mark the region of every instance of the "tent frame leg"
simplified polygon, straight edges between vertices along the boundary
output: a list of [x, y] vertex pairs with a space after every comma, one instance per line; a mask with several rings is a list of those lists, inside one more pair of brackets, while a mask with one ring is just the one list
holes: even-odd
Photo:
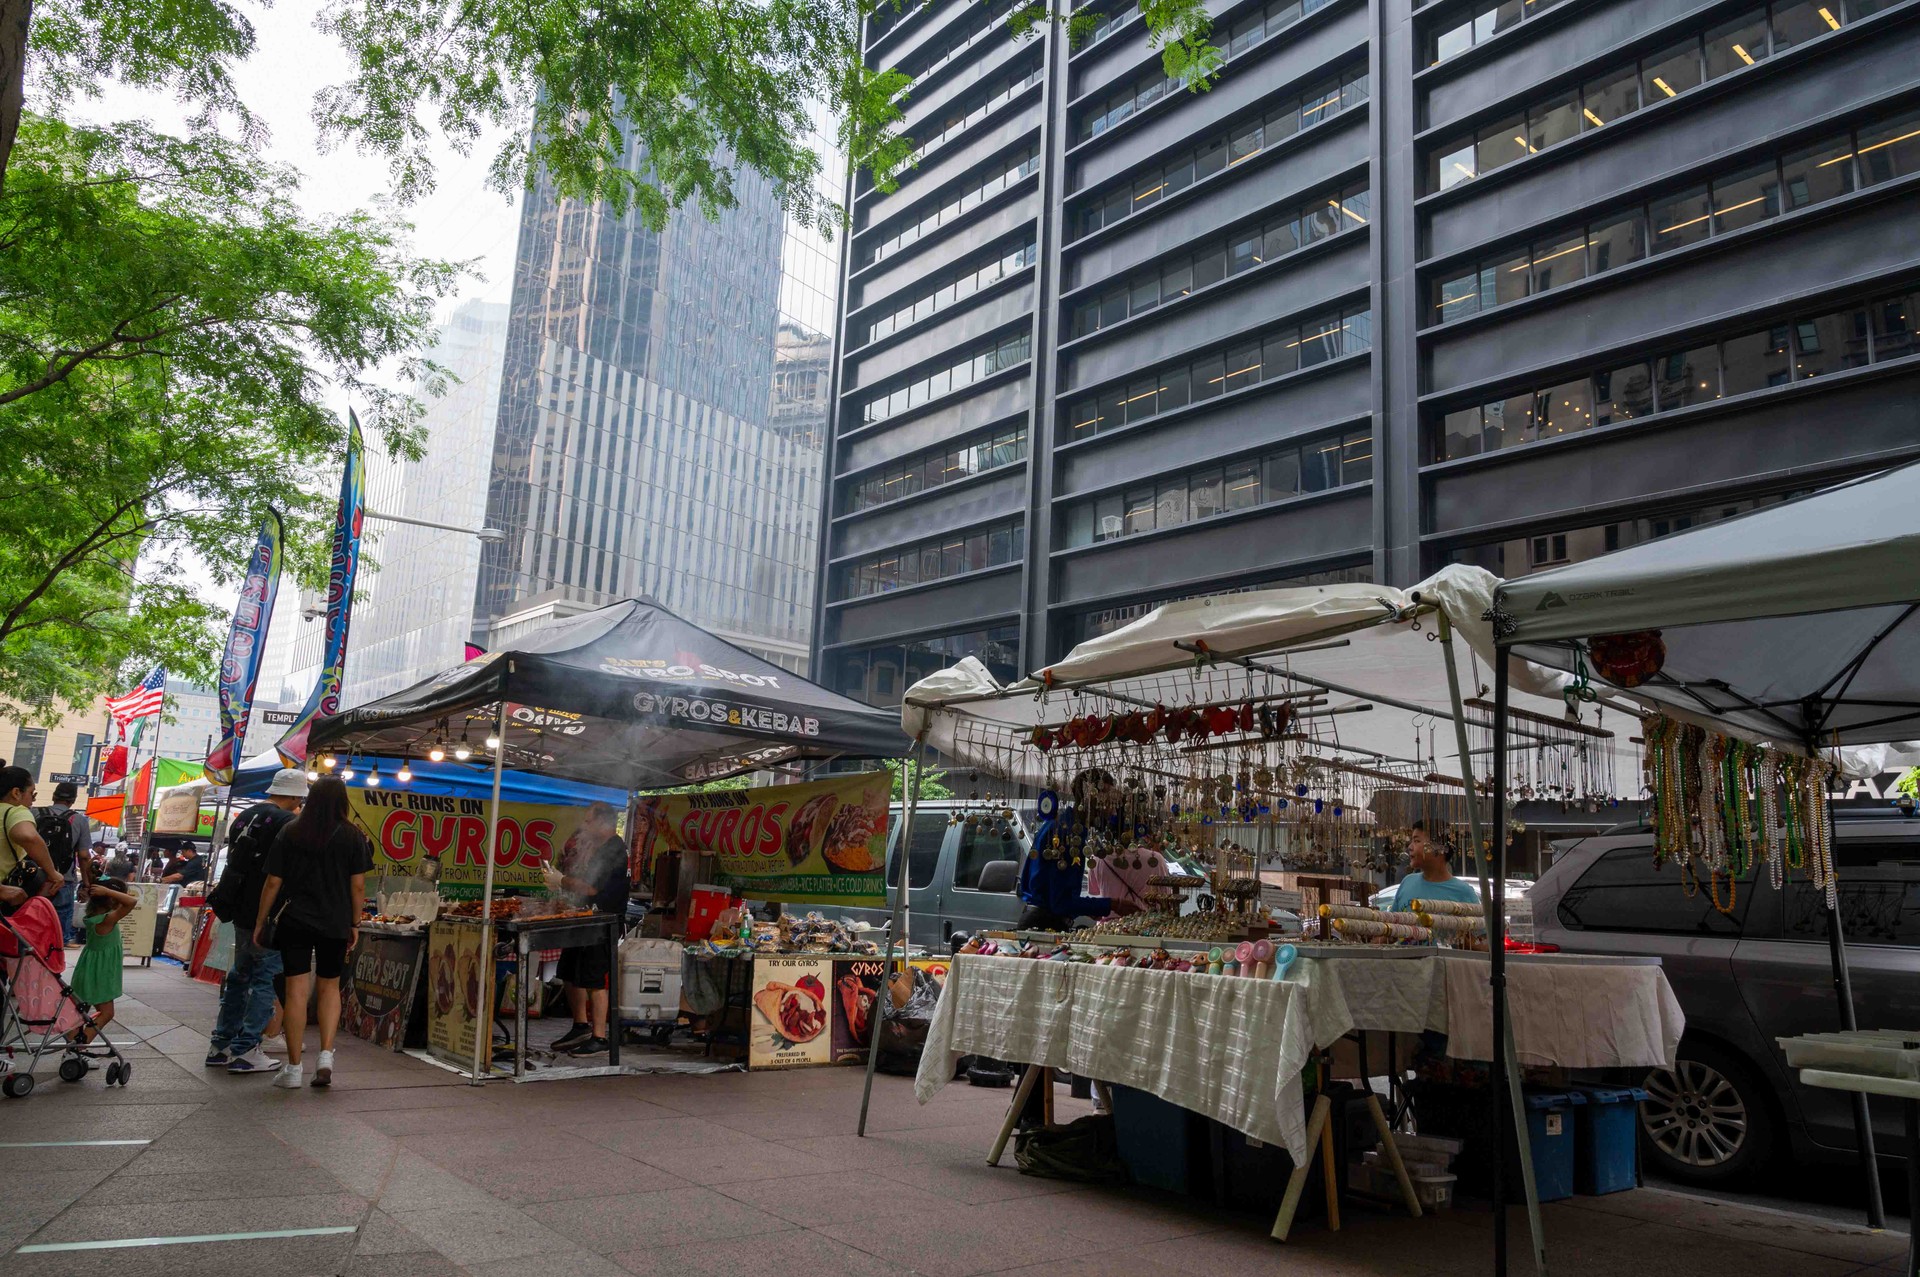
[[[482, 907], [481, 914], [483, 962], [490, 965], [493, 961], [491, 910], [494, 892], [495, 857], [498, 835], [506, 742], [506, 706], [504, 681], [507, 670], [503, 669], [496, 708], [494, 738], [499, 742], [494, 751], [492, 787], [486, 836]], [[490, 1071], [492, 1046], [491, 1035], [479, 1032], [476, 1026], [470, 1085], [481, 1085]], [[517, 1041], [516, 1052], [524, 1051], [524, 1041]], [[524, 997], [524, 967], [520, 976], [523, 986], [519, 996]], [[495, 991], [488, 994], [490, 998], [497, 996]], [[490, 979], [482, 985], [491, 986]]]
[[919, 786], [924, 767], [926, 749], [924, 735], [918, 738], [910, 760], [903, 760], [902, 780], [903, 796], [903, 823], [895, 845], [899, 850], [894, 862], [900, 865], [899, 881], [896, 887], [886, 955], [877, 1005], [879, 1013], [871, 1022], [869, 1048], [862, 1099], [856, 1134], [861, 1138], [865, 1135], [878, 1054], [886, 1023], [893, 1015], [892, 978], [894, 973], [895, 945], [899, 944], [899, 960], [904, 968], [910, 946], [904, 933], [910, 876], [907, 869], [908, 851], [916, 813]]
[[[1867, 1195], [1866, 1211], [1869, 1228], [1880, 1229], [1886, 1228], [1884, 1201], [1868, 1099], [1864, 1092], [1853, 1092], [1851, 1096], [1857, 1163], [1864, 1179]], [[1830, 962], [1841, 1030], [1850, 1032], [1858, 1029], [1840, 911], [1830, 906], [1827, 911]], [[1830, 842], [1836, 838], [1832, 805], [1828, 803], [1828, 835]], [[1809, 747], [1817, 758], [1817, 747]]]

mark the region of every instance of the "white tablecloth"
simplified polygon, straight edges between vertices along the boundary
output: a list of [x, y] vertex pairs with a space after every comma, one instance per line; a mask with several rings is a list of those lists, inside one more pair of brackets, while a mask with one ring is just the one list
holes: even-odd
[[959, 955], [947, 977], [916, 1079], [916, 1095], [924, 1104], [951, 1079], [956, 1058], [973, 1053], [1011, 1062], [1044, 1065], [1143, 1090], [1182, 1107], [1212, 1117], [1254, 1138], [1283, 1146], [1299, 1161], [1307, 1156], [1300, 1072], [1310, 1052], [1309, 1016], [1303, 990], [1287, 983], [1053, 961]]
[[[1521, 1063], [1576, 1068], [1671, 1066], [1685, 1018], [1661, 968], [1655, 965], [1556, 961], [1508, 962], [1508, 997], [1517, 1057]], [[1466, 953], [1414, 958], [1301, 958], [1285, 977], [1305, 990], [1312, 1041], [1323, 1047], [1354, 1029], [1407, 1033], [1431, 1029], [1448, 1034], [1448, 1055], [1463, 1059], [1491, 1059], [1491, 1001], [1488, 958]]]

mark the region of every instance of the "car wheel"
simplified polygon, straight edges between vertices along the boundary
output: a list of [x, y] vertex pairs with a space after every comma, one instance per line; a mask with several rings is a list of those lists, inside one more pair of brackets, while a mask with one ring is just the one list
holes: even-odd
[[1643, 1084], [1650, 1097], [1639, 1105], [1640, 1123], [1650, 1165], [1668, 1177], [1692, 1184], [1719, 1184], [1738, 1179], [1762, 1167], [1771, 1156], [1775, 1132], [1774, 1117], [1756, 1072], [1730, 1052], [1711, 1044], [1682, 1043], [1673, 1069], [1654, 1070]]

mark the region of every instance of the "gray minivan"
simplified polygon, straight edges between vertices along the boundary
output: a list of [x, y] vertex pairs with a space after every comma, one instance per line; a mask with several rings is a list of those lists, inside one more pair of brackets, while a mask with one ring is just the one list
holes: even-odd
[[[1017, 893], [1020, 865], [1031, 844], [1027, 817], [1016, 809], [1012, 820], [984, 815], [981, 803], [949, 800], [917, 803], [912, 832], [904, 839], [907, 874], [908, 933], [912, 943], [942, 949], [955, 932], [972, 932], [983, 928], [1006, 929], [1015, 926], [1023, 907]], [[890, 815], [888, 863], [889, 905], [899, 885], [902, 856], [904, 813], [896, 804]], [[888, 911], [877, 909], [829, 910], [831, 914], [881, 926], [890, 920]]]
[[[1653, 1097], [1641, 1105], [1641, 1125], [1649, 1161], [1671, 1177], [1702, 1185], [1742, 1178], [1782, 1153], [1799, 1161], [1850, 1158], [1855, 1144], [1850, 1096], [1800, 1085], [1775, 1039], [1840, 1027], [1830, 963], [1824, 893], [1813, 888], [1804, 870], [1791, 871], [1782, 891], [1768, 885], [1764, 866], [1738, 889], [1730, 908], [1716, 907], [1705, 885], [1689, 897], [1676, 862], [1654, 866], [1652, 834], [1644, 831], [1593, 837], [1565, 846], [1530, 893], [1537, 938], [1568, 951], [1658, 955], [1688, 1022], [1673, 1070], [1656, 1070], [1645, 1083]], [[1866, 1028], [1920, 1028], [1920, 823], [1896, 819], [1842, 819], [1836, 843], [1841, 912], [1859, 1026]], [[1873, 1104], [1876, 1151], [1888, 1159], [1903, 1155], [1905, 1144], [1894, 1104]]]

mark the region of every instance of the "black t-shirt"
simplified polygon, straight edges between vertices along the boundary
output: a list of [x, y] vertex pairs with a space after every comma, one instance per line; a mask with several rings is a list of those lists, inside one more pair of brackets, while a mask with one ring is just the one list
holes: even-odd
[[630, 880], [626, 846], [619, 837], [611, 837], [595, 848], [577, 868], [569, 875], [591, 884], [596, 893], [586, 901], [596, 911], [624, 915], [630, 893]]
[[179, 886], [184, 888], [189, 885], [204, 881], [207, 876], [207, 868], [205, 860], [197, 855], [191, 859], [184, 857], [177, 857], [167, 863], [162, 870], [160, 876], [163, 880], [171, 875], [177, 874], [181, 875]]
[[[237, 927], [250, 930], [257, 921], [259, 899], [265, 879], [263, 850], [271, 848], [280, 830], [293, 820], [294, 814], [271, 802], [262, 801], [249, 808], [235, 819], [229, 833], [228, 860], [224, 873], [242, 873], [241, 891], [233, 921]], [[260, 856], [257, 862], [251, 856]]]
[[366, 838], [348, 824], [339, 825], [316, 853], [292, 846], [284, 828], [276, 838], [267, 856], [266, 872], [281, 880], [280, 895], [290, 901], [283, 917], [299, 922], [322, 937], [345, 940], [359, 920], [352, 914], [351, 877], [369, 872], [372, 867], [372, 849]]

